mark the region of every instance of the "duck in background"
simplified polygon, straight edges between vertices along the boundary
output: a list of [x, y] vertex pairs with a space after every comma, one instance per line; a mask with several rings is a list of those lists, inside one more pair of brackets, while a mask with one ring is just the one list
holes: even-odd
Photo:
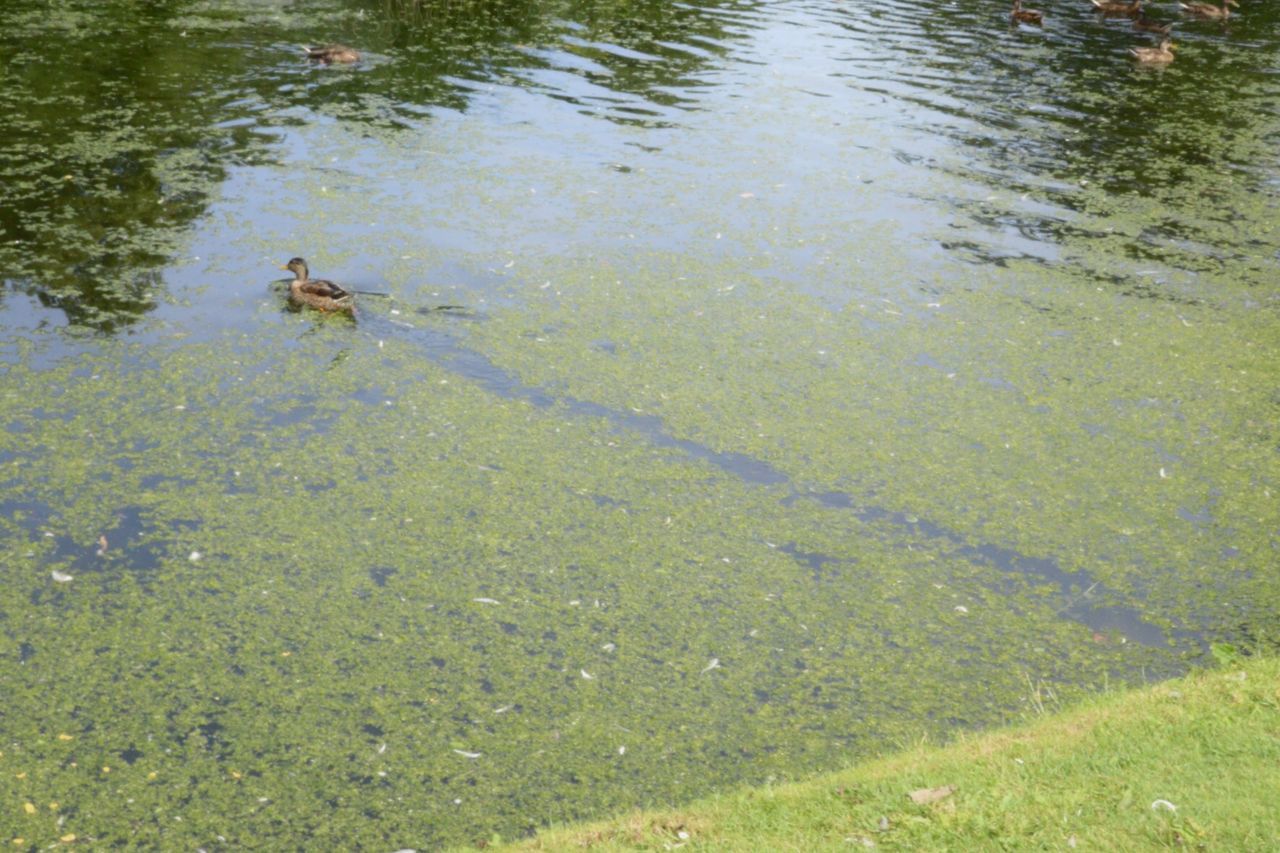
[[1044, 13], [1034, 9], [1023, 9], [1023, 0], [1014, 0], [1014, 9], [1009, 14], [1009, 19], [1013, 23], [1029, 23], [1036, 24], [1037, 27], [1044, 23]]
[[1169, 35], [1172, 27], [1172, 23], [1162, 24], [1155, 20], [1147, 17], [1143, 14], [1133, 20], [1133, 27], [1135, 30], [1154, 33], [1158, 35]]
[[1130, 51], [1138, 62], [1144, 64], [1168, 64], [1175, 58], [1173, 51], [1174, 45], [1170, 38], [1166, 37], [1155, 47], [1130, 48]]
[[1042, 25], [1044, 15], [1042, 11], [1028, 9], [1024, 10], [1022, 7], [1022, 0], [1013, 0], [1013, 7], [1010, 16], [1011, 22], [1016, 23], [1021, 23], [1038, 25]]
[[1231, 13], [1229, 7], [1233, 6], [1238, 8], [1239, 4], [1234, 0], [1222, 0], [1222, 6], [1216, 6], [1205, 2], [1180, 3], [1179, 7], [1183, 12], [1197, 17], [1214, 20], [1225, 20], [1229, 18]]
[[1094, 10], [1107, 17], [1118, 17], [1125, 16], [1135, 18], [1141, 15], [1142, 0], [1134, 0], [1130, 3], [1124, 3], [1117, 0], [1091, 0]]
[[347, 64], [358, 62], [361, 57], [356, 50], [341, 44], [330, 44], [318, 46], [302, 46], [308, 59], [315, 60], [327, 65], [332, 63]]

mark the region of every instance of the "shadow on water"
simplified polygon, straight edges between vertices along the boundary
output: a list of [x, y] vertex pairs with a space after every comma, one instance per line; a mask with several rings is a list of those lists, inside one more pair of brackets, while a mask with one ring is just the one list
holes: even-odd
[[[719, 451], [697, 442], [672, 436], [660, 417], [621, 411], [525, 384], [481, 353], [461, 345], [454, 334], [375, 315], [366, 317], [364, 324], [367, 333], [404, 336], [424, 345], [423, 352], [432, 361], [476, 383], [502, 398], [525, 401], [544, 410], [554, 406], [584, 417], [608, 420], [615, 428], [642, 435], [654, 446], [678, 451], [693, 459], [708, 463], [749, 484], [767, 487], [787, 487], [792, 491], [780, 500], [787, 507], [801, 500], [813, 500], [828, 509], [847, 511], [860, 521], [889, 526], [912, 538], [945, 542], [957, 546], [949, 555], [992, 567], [1010, 576], [1033, 577], [1056, 588], [1065, 601], [1058, 614], [1098, 632], [1118, 632], [1143, 645], [1167, 647], [1170, 638], [1204, 640], [1199, 631], [1180, 629], [1165, 630], [1146, 621], [1138, 608], [1095, 602], [1110, 595], [1107, 588], [1085, 571], [1066, 571], [1054, 558], [1026, 556], [1013, 549], [990, 543], [972, 544], [959, 532], [905, 512], [863, 503], [855, 496], [843, 491], [814, 492], [803, 490], [786, 474], [767, 462], [745, 454]], [[826, 554], [802, 551], [793, 542], [779, 549], [814, 572], [815, 581], [843, 560]]]

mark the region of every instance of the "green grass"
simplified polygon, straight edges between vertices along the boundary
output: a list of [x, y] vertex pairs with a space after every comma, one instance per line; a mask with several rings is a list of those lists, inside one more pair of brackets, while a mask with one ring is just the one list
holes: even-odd
[[[797, 784], [747, 790], [713, 797], [679, 810], [644, 812], [593, 824], [550, 829], [512, 848], [529, 850], [602, 849], [816, 850], [820, 849], [1009, 850], [1048, 849], [1121, 850], [1167, 849], [1242, 851], [1280, 850], [1280, 659], [1256, 658], [1138, 690], [1106, 695], [1020, 726], [966, 737], [944, 747], [922, 745], [902, 753]], [[931, 804], [914, 805], [910, 792], [954, 785], [954, 792]]]

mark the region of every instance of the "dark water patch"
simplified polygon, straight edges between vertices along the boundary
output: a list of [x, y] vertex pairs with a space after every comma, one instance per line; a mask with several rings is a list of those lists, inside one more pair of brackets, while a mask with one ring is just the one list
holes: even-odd
[[373, 567], [369, 569], [369, 575], [371, 580], [379, 587], [386, 587], [390, 578], [396, 574], [398, 570], [396, 568], [388, 566]]
[[170, 519], [159, 523], [146, 508], [130, 506], [114, 511], [111, 524], [103, 528], [96, 542], [82, 543], [55, 531], [61, 525], [48, 505], [36, 502], [7, 501], [0, 505], [0, 509], [25, 528], [30, 541], [37, 547], [41, 563], [69, 575], [127, 572], [143, 581], [159, 570], [165, 561], [175, 557], [175, 536], [197, 530], [203, 525], [195, 519]]
[[796, 542], [778, 546], [778, 550], [791, 556], [811, 570], [815, 581], [821, 580], [825, 574], [831, 574], [836, 573], [827, 567], [844, 561], [821, 553], [808, 551], [799, 548]]

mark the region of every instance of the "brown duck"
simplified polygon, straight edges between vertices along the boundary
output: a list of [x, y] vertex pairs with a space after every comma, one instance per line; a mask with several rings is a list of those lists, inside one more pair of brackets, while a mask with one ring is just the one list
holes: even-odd
[[1154, 33], [1158, 35], [1168, 35], [1172, 27], [1172, 23], [1162, 24], [1155, 20], [1142, 15], [1133, 20], [1133, 28], [1136, 30]]
[[1225, 20], [1230, 17], [1230, 6], [1238, 7], [1236, 0], [1222, 0], [1222, 6], [1216, 6], [1205, 2], [1183, 3], [1179, 4], [1181, 10], [1186, 13], [1198, 17], [1216, 20]]
[[309, 278], [309, 271], [305, 260], [299, 257], [295, 257], [279, 268], [295, 273], [295, 278], [290, 284], [290, 299], [296, 303], [305, 305], [327, 312], [340, 312], [354, 315], [355, 309], [354, 296], [332, 281]]
[[346, 64], [358, 62], [361, 57], [356, 50], [341, 44], [330, 44], [318, 46], [302, 46], [308, 59], [319, 61], [324, 64], [339, 63]]
[[1126, 16], [1135, 18], [1141, 15], [1142, 0], [1133, 0], [1129, 3], [1119, 2], [1115, 0], [1091, 0], [1094, 9], [1105, 16], [1112, 17]]
[[1044, 15], [1042, 11], [1027, 9], [1022, 9], [1022, 0], [1013, 0], [1013, 7], [1010, 16], [1011, 22], [1018, 23], [1018, 22], [1027, 24], [1042, 25]]
[[1139, 63], [1148, 64], [1168, 64], [1175, 58], [1173, 52], [1174, 44], [1167, 36], [1155, 47], [1130, 48], [1130, 51]]

